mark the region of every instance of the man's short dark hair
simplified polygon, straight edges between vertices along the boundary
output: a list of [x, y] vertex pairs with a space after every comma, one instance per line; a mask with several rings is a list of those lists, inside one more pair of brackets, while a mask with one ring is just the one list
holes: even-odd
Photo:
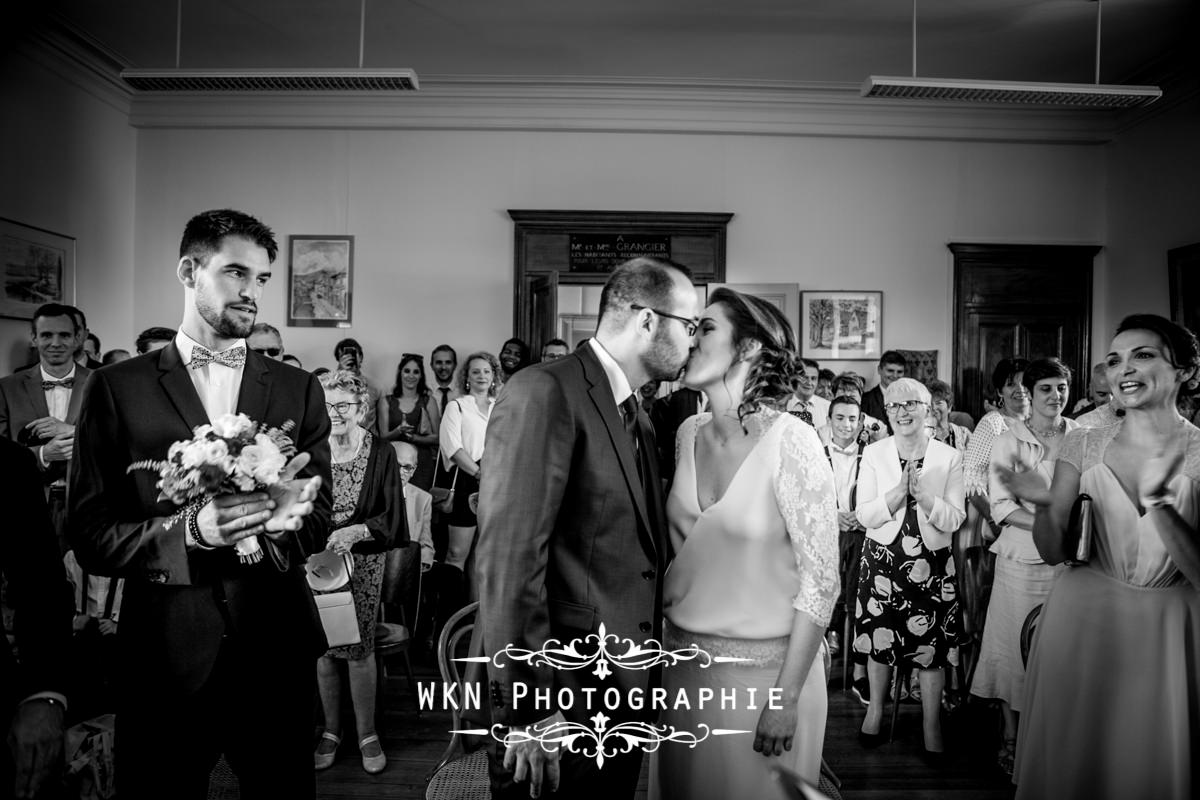
[[908, 367], [906, 359], [898, 351], [890, 350], [883, 353], [879, 361], [879, 368], [883, 368], [884, 366], [889, 364], [903, 366], [907, 372]]
[[434, 356], [439, 352], [449, 352], [456, 364], [458, 360], [458, 357], [455, 349], [448, 344], [440, 344], [431, 351], [431, 362]]
[[174, 329], [163, 327], [151, 327], [141, 332], [138, 336], [135, 342], [135, 348], [138, 354], [144, 354], [149, 351], [149, 344], [154, 341], [165, 341], [170, 342], [175, 338], [177, 333]]
[[334, 358], [339, 359], [344, 351], [353, 349], [361, 358], [364, 353], [363, 349], [356, 339], [350, 338], [344, 338], [335, 345], [334, 351]]
[[639, 257], [620, 264], [612, 272], [602, 291], [600, 302], [600, 317], [598, 325], [610, 317], [621, 322], [631, 311], [630, 306], [634, 304], [664, 310], [671, 306], [671, 296], [676, 284], [670, 270], [678, 270], [690, 281], [692, 276], [690, 269], [683, 265], [670, 260]]
[[97, 354], [102, 352], [101, 342], [97, 335], [93, 333], [89, 332], [86, 338], [86, 341], [90, 341], [94, 344]]
[[43, 318], [48, 318], [67, 317], [71, 320], [73, 331], [77, 334], [80, 329], [80, 325], [79, 318], [75, 315], [78, 310], [68, 305], [55, 303], [48, 303], [41, 306], [35, 311], [31, 323], [31, 331], [36, 334], [36, 327], [38, 319]]
[[813, 359], [809, 358], [802, 358], [801, 361], [805, 367], [811, 367], [815, 369], [820, 373], [820, 367], [819, 362]]
[[542, 347], [542, 354], [544, 354], [547, 348], [553, 346], [560, 346], [565, 348], [570, 352], [570, 347], [567, 342], [560, 338], [554, 338], [544, 343]]
[[861, 402], [851, 395], [839, 395], [830, 400], [829, 414], [832, 415], [834, 407], [838, 405], [852, 405], [861, 412]]
[[185, 227], [180, 246], [180, 258], [189, 257], [203, 263], [220, 249], [222, 241], [227, 237], [237, 237], [245, 239], [266, 250], [269, 262], [274, 262], [278, 249], [274, 233], [269, 227], [250, 215], [231, 209], [219, 209], [202, 212], [191, 218]]
[[274, 326], [264, 322], [256, 322], [252, 327], [250, 331], [250, 335], [261, 333], [265, 333], [275, 335], [282, 343], [282, 337], [279, 330]]

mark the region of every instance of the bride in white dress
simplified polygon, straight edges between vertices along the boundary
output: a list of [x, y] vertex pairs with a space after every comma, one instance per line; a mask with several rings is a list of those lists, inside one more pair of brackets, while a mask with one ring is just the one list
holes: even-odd
[[[718, 288], [701, 320], [683, 381], [687, 387], [705, 391], [711, 411], [687, 419], [678, 430], [676, 478], [666, 504], [675, 559], [664, 578], [665, 648], [678, 649], [694, 644], [714, 656], [737, 656], [749, 662], [707, 666], [689, 660], [664, 669], [664, 685], [673, 700], [682, 689], [691, 700], [691, 709], [674, 704], [661, 721], [679, 730], [730, 729], [747, 733], [708, 737], [692, 748], [674, 742], [662, 744], [651, 759], [650, 798], [689, 800], [787, 797], [768, 766], [774, 761], [817, 785], [827, 710], [825, 666], [817, 656], [839, 589], [836, 506], [832, 475], [814, 428], [783, 411], [799, 369], [791, 326], [775, 307], [754, 297]], [[710, 689], [717, 700], [698, 708], [703, 689]], [[735, 703], [721, 703], [722, 691], [736, 691]], [[767, 700], [772, 688], [779, 690], [781, 703]]]

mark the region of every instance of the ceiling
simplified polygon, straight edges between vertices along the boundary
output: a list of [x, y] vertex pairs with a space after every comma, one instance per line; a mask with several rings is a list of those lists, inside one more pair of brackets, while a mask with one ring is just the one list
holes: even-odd
[[[454, 77], [520, 77], [524, 79], [634, 79], [801, 84], [860, 83], [868, 74], [911, 75], [913, 4], [904, 0], [517, 0], [365, 0], [364, 66], [414, 68], [423, 83]], [[1097, 3], [1091, 0], [919, 0], [916, 5], [918, 76], [1091, 83], [1094, 76]], [[182, 0], [180, 67], [358, 67], [361, 0]], [[1101, 84], [1155, 80], [1162, 61], [1194, 38], [1196, 0], [1102, 0]], [[95, 42], [130, 67], [174, 67], [178, 0], [57, 0], [36, 4], [39, 11], [52, 4], [60, 22]]]

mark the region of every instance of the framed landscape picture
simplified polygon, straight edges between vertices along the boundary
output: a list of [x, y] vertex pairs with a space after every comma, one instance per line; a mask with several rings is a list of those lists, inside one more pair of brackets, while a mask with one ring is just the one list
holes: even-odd
[[876, 359], [882, 354], [882, 292], [878, 291], [802, 291], [800, 344], [802, 357], [817, 359], [836, 359], [841, 360]]
[[6, 219], [0, 219], [0, 316], [31, 320], [37, 308], [46, 303], [75, 304], [75, 239], [67, 236]]
[[351, 327], [354, 236], [321, 236], [293, 235], [289, 240], [288, 325], [295, 327]]

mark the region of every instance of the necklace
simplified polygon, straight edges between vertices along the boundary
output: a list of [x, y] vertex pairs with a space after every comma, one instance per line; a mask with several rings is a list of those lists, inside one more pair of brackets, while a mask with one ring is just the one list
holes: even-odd
[[1053, 438], [1062, 434], [1065, 428], [1065, 420], [1055, 427], [1047, 430], [1039, 430], [1031, 424], [1028, 425], [1029, 429], [1037, 436], [1041, 438]]

